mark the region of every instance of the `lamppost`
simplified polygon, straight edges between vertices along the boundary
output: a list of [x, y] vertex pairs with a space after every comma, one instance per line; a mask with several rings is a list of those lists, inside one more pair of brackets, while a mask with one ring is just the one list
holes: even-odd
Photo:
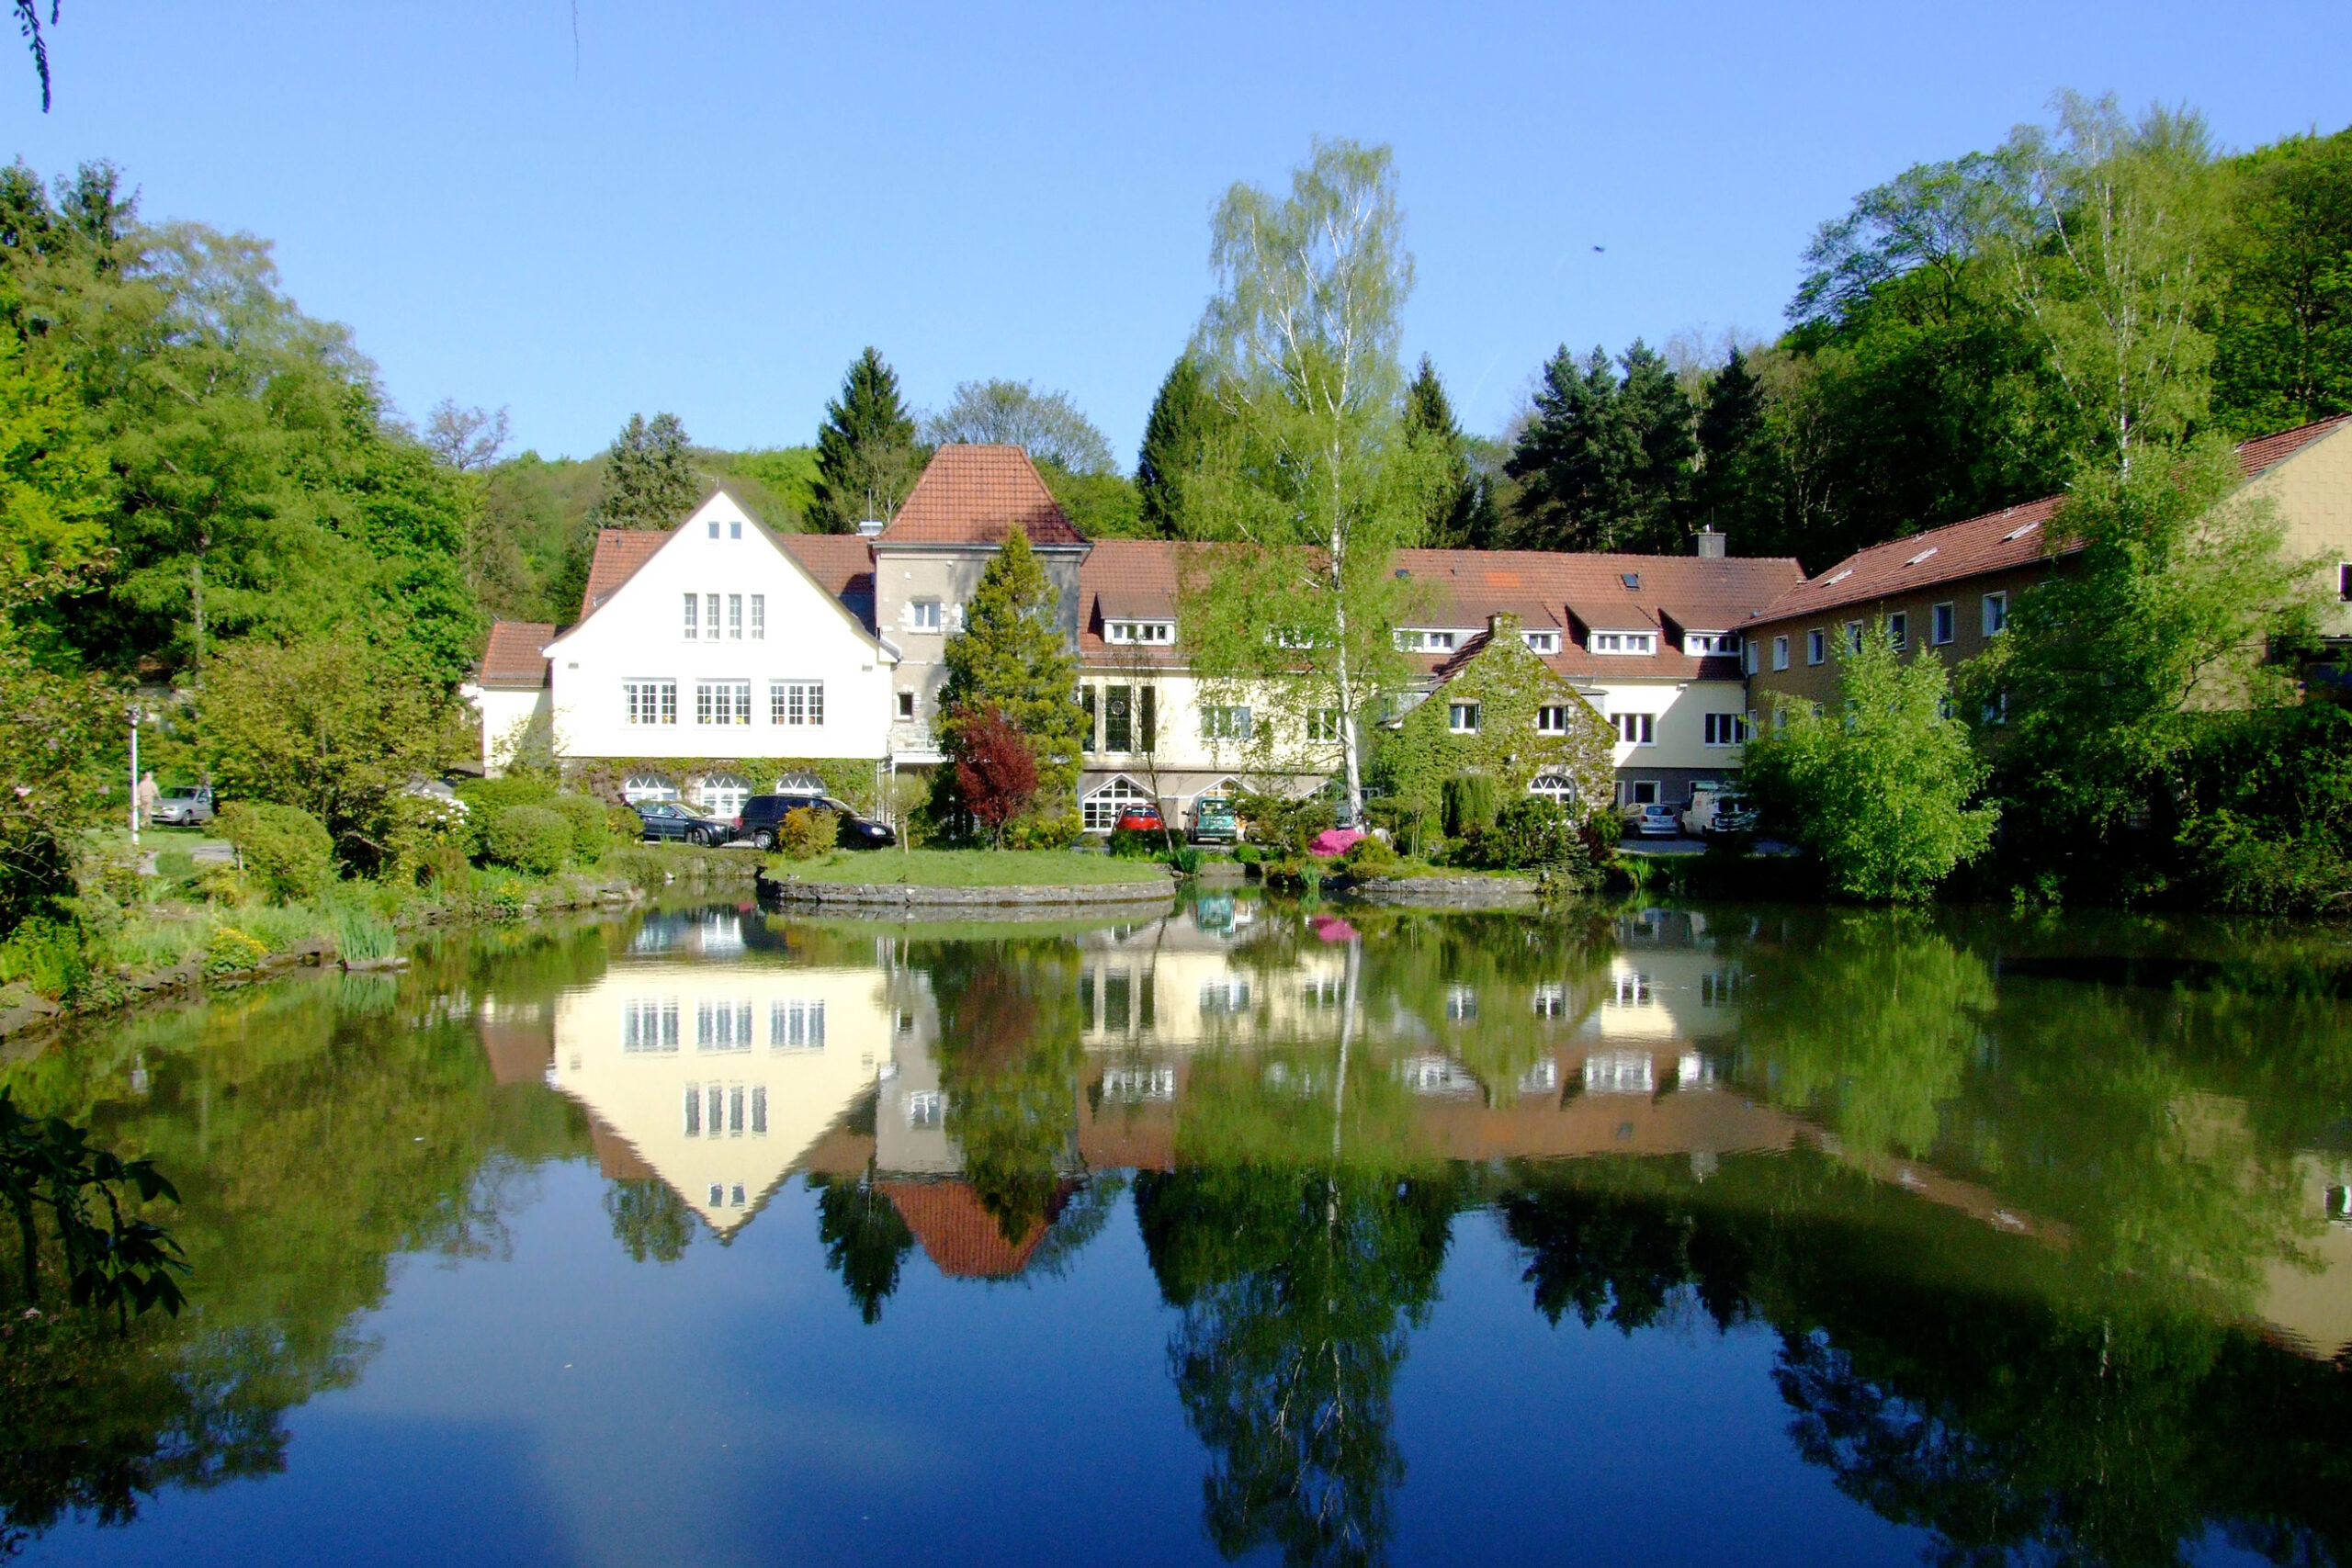
[[141, 773], [139, 761], [139, 728], [142, 716], [141, 708], [134, 704], [127, 711], [130, 727], [130, 799], [129, 813], [131, 847], [135, 850], [140, 846], [140, 810], [139, 785]]

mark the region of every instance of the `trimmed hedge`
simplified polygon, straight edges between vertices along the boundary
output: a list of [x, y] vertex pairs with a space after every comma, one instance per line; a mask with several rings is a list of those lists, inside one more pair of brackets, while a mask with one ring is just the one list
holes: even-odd
[[531, 875], [551, 875], [562, 870], [574, 847], [573, 825], [556, 811], [545, 806], [516, 806], [491, 814], [481, 828], [483, 854], [492, 863], [504, 865]]
[[594, 863], [615, 839], [607, 806], [584, 795], [560, 794], [540, 804], [565, 820], [571, 831], [571, 854], [582, 863]]
[[216, 829], [236, 848], [246, 871], [276, 902], [289, 902], [311, 897], [334, 880], [333, 842], [324, 826], [315, 818], [295, 807], [263, 802], [233, 802], [222, 808], [216, 818]]

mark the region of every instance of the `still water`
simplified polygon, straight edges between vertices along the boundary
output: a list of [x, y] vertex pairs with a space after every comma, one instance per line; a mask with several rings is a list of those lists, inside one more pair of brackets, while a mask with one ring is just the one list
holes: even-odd
[[0, 1541], [33, 1563], [1368, 1562], [2317, 1562], [2352, 1560], [2352, 947], [2330, 929], [1706, 907], [1526, 918], [1304, 909], [1244, 894], [1114, 925], [916, 926], [804, 921], [729, 905], [446, 939], [398, 978], [313, 976], [96, 1029], [0, 1066], [0, 1080], [176, 1177], [195, 1309], [44, 1381], [17, 1371], [0, 1426]]

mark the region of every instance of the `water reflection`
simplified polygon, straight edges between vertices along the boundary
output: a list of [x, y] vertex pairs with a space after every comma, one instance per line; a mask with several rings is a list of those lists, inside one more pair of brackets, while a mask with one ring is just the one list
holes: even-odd
[[141, 1495], [270, 1472], [285, 1462], [282, 1411], [366, 1375], [357, 1316], [384, 1299], [400, 1254], [498, 1258], [548, 1161], [593, 1159], [614, 1246], [648, 1266], [738, 1239], [794, 1176], [814, 1187], [814, 1240], [857, 1319], [883, 1322], [917, 1265], [968, 1287], [1063, 1274], [1129, 1209], [1169, 1330], [1168, 1379], [1205, 1458], [1201, 1523], [1223, 1555], [1271, 1549], [1291, 1563], [1376, 1562], [1393, 1539], [1408, 1461], [1395, 1396], [1466, 1214], [1490, 1215], [1519, 1258], [1515, 1289], [1545, 1320], [1635, 1335], [1769, 1333], [1792, 1448], [1879, 1517], [1927, 1530], [1940, 1559], [2165, 1562], [2215, 1540], [2282, 1562], [2345, 1556], [2352, 1346], [2352, 1039], [2340, 949], [2323, 932], [1738, 909], [1643, 910], [1555, 919], [1312, 911], [1222, 894], [1162, 919], [1109, 928], [838, 926], [721, 908], [449, 941], [401, 981], [277, 987], [85, 1035], [0, 1072], [28, 1100], [85, 1119], [180, 1176], [202, 1312], [122, 1351], [79, 1346], [70, 1401], [8, 1356], [6, 1529], [37, 1533], [72, 1512], [128, 1518]]

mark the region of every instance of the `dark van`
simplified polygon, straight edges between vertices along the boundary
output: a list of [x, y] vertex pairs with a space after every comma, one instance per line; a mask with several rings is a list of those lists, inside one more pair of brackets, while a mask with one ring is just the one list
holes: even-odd
[[784, 818], [792, 809], [819, 808], [832, 811], [839, 818], [838, 843], [849, 849], [876, 849], [896, 843], [895, 832], [888, 826], [863, 816], [839, 799], [812, 792], [790, 792], [749, 796], [737, 821], [739, 836], [763, 851], [775, 849]]

